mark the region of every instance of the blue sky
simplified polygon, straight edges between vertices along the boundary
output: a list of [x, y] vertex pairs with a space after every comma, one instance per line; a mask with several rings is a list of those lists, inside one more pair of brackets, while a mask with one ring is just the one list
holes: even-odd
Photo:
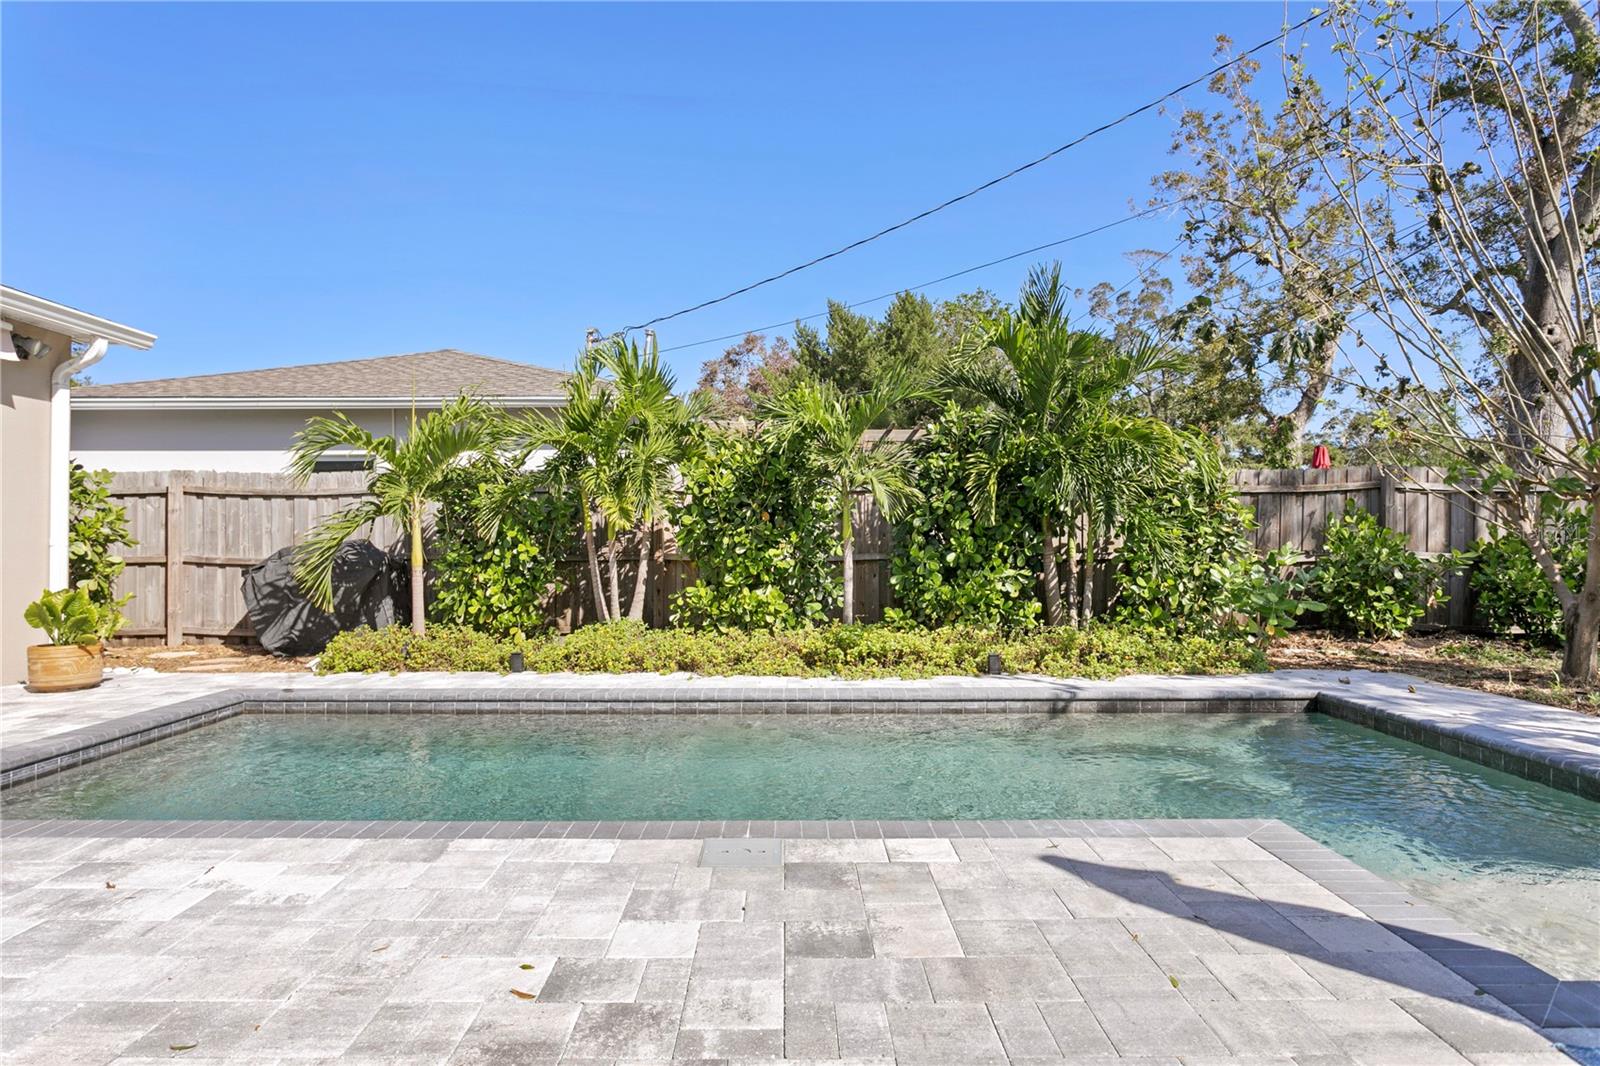
[[[608, 331], [703, 300], [864, 235], [983, 181], [1207, 69], [1217, 32], [1251, 45], [1280, 29], [1280, 4], [746, 5], [6, 4], [0, 10], [0, 270], [5, 282], [160, 334], [151, 353], [112, 352], [92, 376], [106, 382], [454, 347], [554, 366], [569, 365], [588, 325]], [[932, 219], [823, 266], [660, 327], [663, 348], [818, 312], [826, 299], [861, 300], [1117, 219], [1149, 196], [1148, 177], [1166, 166], [1172, 118], [1150, 113]], [[1173, 221], [1134, 222], [1058, 250], [1074, 285], [1130, 279], [1129, 250], [1172, 246]], [[1029, 265], [1022, 259], [928, 290], [936, 298], [981, 284], [1010, 296]], [[721, 344], [669, 355], [685, 385]]]

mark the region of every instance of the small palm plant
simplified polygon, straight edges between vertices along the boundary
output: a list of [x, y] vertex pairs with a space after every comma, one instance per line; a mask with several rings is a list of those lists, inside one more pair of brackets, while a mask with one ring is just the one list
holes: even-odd
[[501, 444], [493, 406], [464, 394], [419, 419], [413, 407], [409, 434], [402, 438], [375, 435], [340, 412], [331, 417], [313, 417], [296, 436], [288, 469], [303, 481], [308, 480], [320, 459], [331, 451], [355, 451], [370, 457], [373, 472], [366, 488], [368, 497], [324, 519], [295, 553], [295, 580], [311, 601], [324, 610], [332, 610], [334, 559], [344, 542], [383, 517], [394, 520], [409, 540], [411, 627], [416, 635], [425, 633], [425, 538], [429, 505], [435, 502], [449, 472], [479, 455], [495, 451]]
[[[1046, 622], [1053, 626], [1088, 617], [1095, 551], [1113, 536], [1120, 521], [1152, 521], [1150, 509], [1136, 506], [1180, 471], [1186, 453], [1181, 437], [1163, 422], [1127, 413], [1120, 401], [1146, 376], [1178, 365], [1167, 348], [1146, 340], [1122, 348], [1100, 335], [1068, 327], [1058, 265], [1033, 269], [1016, 310], [1006, 308], [981, 321], [979, 330], [966, 341], [944, 384], [953, 391], [978, 397], [983, 403], [978, 434], [984, 445], [965, 460], [967, 487], [981, 517], [993, 516], [1002, 470], [1023, 454], [1033, 455], [1041, 465], [1038, 488], [1049, 506], [1039, 517], [1043, 546], [1043, 587]], [[1068, 602], [1064, 611], [1057, 545], [1065, 532]], [[1085, 576], [1081, 612], [1074, 572], [1077, 565]]]
[[[545, 448], [554, 453], [540, 469], [540, 479], [554, 491], [572, 494], [583, 517], [583, 539], [595, 614], [599, 620], [642, 619], [656, 533], [675, 494], [677, 468], [698, 444], [693, 428], [705, 409], [704, 398], [682, 399], [675, 394], [675, 380], [662, 364], [656, 348], [614, 338], [581, 355], [576, 372], [566, 381], [566, 405], [552, 417], [536, 412], [509, 421], [505, 435], [520, 442], [524, 456]], [[622, 603], [619, 558], [625, 535], [638, 547], [639, 559], [630, 600]], [[480, 532], [491, 533], [498, 523], [499, 498], [490, 492], [480, 513]]]
[[919, 395], [919, 389], [908, 377], [887, 377], [866, 393], [848, 396], [831, 383], [805, 380], [784, 391], [763, 406], [764, 427], [781, 445], [800, 441], [830, 484], [840, 519], [843, 589], [842, 621], [846, 624], [854, 623], [854, 541], [853, 516], [856, 493], [869, 492], [886, 518], [893, 520], [921, 496], [913, 483], [911, 455], [907, 447], [881, 433], [874, 437], [868, 432], [882, 423], [892, 409]]

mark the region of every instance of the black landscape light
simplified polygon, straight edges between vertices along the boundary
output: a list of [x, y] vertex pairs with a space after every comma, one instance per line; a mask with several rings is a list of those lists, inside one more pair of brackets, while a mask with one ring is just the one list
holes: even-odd
[[509, 658], [509, 668], [510, 672], [517, 673], [524, 672], [525, 668], [525, 662], [524, 653], [520, 651], [515, 651], [510, 653]]

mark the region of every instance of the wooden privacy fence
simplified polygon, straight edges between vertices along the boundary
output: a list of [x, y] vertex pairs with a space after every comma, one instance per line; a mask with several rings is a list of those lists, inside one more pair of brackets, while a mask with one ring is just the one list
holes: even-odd
[[[305, 486], [284, 475], [174, 471], [117, 473], [111, 483], [112, 497], [126, 508], [135, 545], [122, 551], [127, 564], [118, 593], [133, 593], [123, 637], [144, 642], [247, 640], [254, 638], [240, 589], [243, 571], [279, 549], [298, 543], [323, 517], [361, 498], [367, 476], [361, 472], [316, 473]], [[1447, 491], [1440, 471], [1416, 467], [1399, 476], [1386, 476], [1377, 467], [1343, 467], [1326, 470], [1242, 470], [1234, 474], [1235, 486], [1257, 518], [1256, 545], [1262, 552], [1289, 543], [1313, 555], [1322, 548], [1325, 523], [1351, 500], [1406, 535], [1412, 550], [1427, 556], [1467, 547], [1488, 530], [1462, 495]], [[856, 616], [863, 621], [877, 621], [894, 601], [889, 577], [894, 532], [867, 497], [856, 502]], [[662, 560], [646, 590], [645, 618], [653, 625], [668, 624], [673, 596], [696, 580], [695, 563], [679, 554], [668, 530], [658, 547]], [[566, 586], [552, 605], [553, 620], [562, 631], [594, 620], [582, 548], [575, 542], [560, 565]], [[1451, 579], [1449, 604], [1430, 612], [1427, 620], [1458, 627], [1471, 623], [1471, 609], [1463, 576]], [[625, 598], [632, 589], [637, 557], [624, 553], [620, 582]], [[372, 538], [382, 546], [392, 545], [397, 531], [383, 522]]]

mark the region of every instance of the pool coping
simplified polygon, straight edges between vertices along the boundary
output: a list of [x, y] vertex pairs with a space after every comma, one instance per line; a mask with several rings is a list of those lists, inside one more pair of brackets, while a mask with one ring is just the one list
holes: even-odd
[[1540, 1030], [1592, 1030], [1600, 1016], [1600, 982], [1560, 979], [1482, 936], [1438, 907], [1410, 899], [1406, 890], [1277, 819], [1154, 819], [1098, 820], [1029, 820], [941, 821], [523, 822], [110, 821], [0, 820], [0, 840], [32, 836], [119, 839], [396, 839], [685, 840], [754, 839], [798, 840], [991, 839], [1053, 840], [1062, 838], [1139, 837], [1247, 838]]
[[1600, 802], [1600, 720], [1569, 711], [1424, 681], [1406, 675], [1366, 672], [1297, 671], [1217, 677], [1149, 677], [1094, 681], [1018, 676], [901, 681], [850, 681], [777, 678], [697, 678], [651, 675], [581, 675], [550, 678], [537, 675], [420, 675], [296, 678], [289, 684], [241, 684], [31, 741], [0, 747], [0, 790], [246, 713], [345, 714], [853, 714], [1290, 713], [1319, 712]]

